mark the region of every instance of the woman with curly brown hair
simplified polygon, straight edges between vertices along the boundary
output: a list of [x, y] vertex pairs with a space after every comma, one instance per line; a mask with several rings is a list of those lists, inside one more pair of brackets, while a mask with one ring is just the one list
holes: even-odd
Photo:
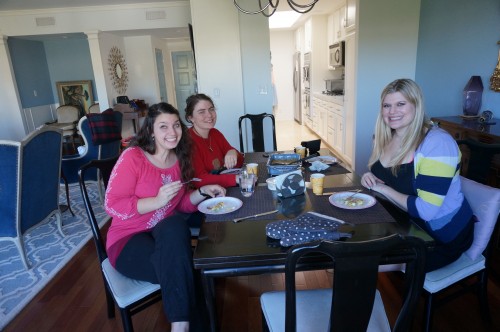
[[113, 219], [108, 232], [106, 248], [111, 263], [119, 272], [128, 277], [160, 284], [164, 309], [168, 319], [172, 324], [172, 331], [188, 331], [197, 319], [192, 260], [189, 227], [185, 217], [176, 213], [191, 213], [197, 211], [197, 205], [207, 196], [225, 196], [225, 189], [218, 185], [207, 185], [193, 191], [185, 182], [192, 178], [193, 171], [190, 166], [191, 156], [191, 145], [186, 126], [180, 120], [178, 111], [168, 103], [159, 103], [150, 107], [146, 118], [137, 136], [119, 158], [112, 172], [106, 193], [105, 204], [106, 211]]

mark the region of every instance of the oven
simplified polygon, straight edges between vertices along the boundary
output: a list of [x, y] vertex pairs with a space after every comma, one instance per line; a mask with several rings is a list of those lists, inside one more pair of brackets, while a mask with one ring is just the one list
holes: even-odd
[[302, 91], [302, 114], [309, 118], [312, 118], [311, 110], [310, 105], [310, 89], [308, 88], [304, 88]]
[[311, 119], [310, 95], [310, 71], [311, 57], [311, 53], [304, 53], [304, 57], [302, 74], [302, 114], [306, 116], [307, 118]]
[[304, 59], [302, 71], [302, 81], [304, 89], [309, 89], [310, 87], [310, 67], [311, 57], [311, 53], [305, 53], [304, 55]]

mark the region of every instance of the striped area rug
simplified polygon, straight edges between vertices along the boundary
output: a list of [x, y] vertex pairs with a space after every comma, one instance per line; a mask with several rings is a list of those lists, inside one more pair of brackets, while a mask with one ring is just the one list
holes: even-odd
[[[24, 307], [65, 265], [83, 246], [92, 236], [81, 194], [78, 185], [71, 185], [70, 190], [70, 199], [74, 218], [68, 210], [62, 214], [64, 236], [61, 235], [57, 228], [56, 218], [52, 217], [46, 223], [36, 226], [23, 236], [28, 259], [31, 263], [32, 268], [26, 271], [16, 246], [12, 241], [0, 240], [0, 332]], [[96, 184], [90, 184], [89, 193], [95, 210], [96, 218], [101, 221], [101, 227], [107, 217], [100, 202]], [[64, 204], [66, 200], [63, 187], [61, 187], [60, 203]]]

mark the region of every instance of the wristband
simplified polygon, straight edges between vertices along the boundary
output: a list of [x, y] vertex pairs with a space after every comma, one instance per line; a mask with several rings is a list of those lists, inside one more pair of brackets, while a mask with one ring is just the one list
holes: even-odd
[[210, 198], [211, 196], [207, 194], [202, 192], [200, 187], [199, 189], [198, 187], [198, 191], [200, 195], [206, 198]]

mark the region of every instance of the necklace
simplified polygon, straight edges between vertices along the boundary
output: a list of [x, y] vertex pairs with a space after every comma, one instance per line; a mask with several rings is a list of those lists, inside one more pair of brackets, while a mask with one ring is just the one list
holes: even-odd
[[206, 140], [208, 139], [209, 140], [209, 144], [208, 148], [212, 153], [213, 151], [213, 149], [211, 145], [211, 137], [212, 136], [208, 135], [208, 138], [204, 138], [196, 129], [193, 125], [193, 129], [196, 134], [200, 137]]

